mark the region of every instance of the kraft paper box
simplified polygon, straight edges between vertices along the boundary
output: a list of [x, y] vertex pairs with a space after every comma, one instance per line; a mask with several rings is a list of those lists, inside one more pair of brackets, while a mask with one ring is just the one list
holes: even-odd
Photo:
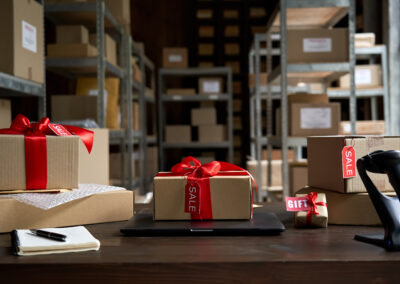
[[[215, 176], [210, 178], [210, 185], [212, 214], [214, 220], [231, 219], [250, 219], [252, 215], [251, 192], [251, 182], [249, 176]], [[160, 177], [156, 176], [154, 179], [154, 220], [191, 220], [191, 213], [185, 213], [185, 196], [186, 176]]]
[[[105, 55], [105, 59], [112, 64], [116, 66], [117, 64], [117, 45], [115, 41], [110, 35], [106, 34], [104, 34], [104, 41]], [[97, 46], [97, 41], [96, 34], [90, 34], [89, 37], [89, 43], [94, 46]]]
[[[274, 160], [282, 160], [282, 150], [280, 149], [273, 149], [271, 153], [271, 159]], [[288, 161], [293, 161], [294, 157], [294, 152], [292, 149], [288, 149]], [[268, 153], [267, 149], [263, 149], [262, 152], [262, 160], [267, 160], [268, 158]]]
[[198, 89], [200, 94], [218, 94], [223, 93], [223, 82], [222, 78], [199, 78], [198, 81]]
[[2, 220], [0, 223], [0, 233], [9, 232], [16, 229], [36, 229], [48, 227], [57, 227], [92, 224], [97, 223], [121, 221], [129, 219], [133, 216], [134, 196], [133, 192], [128, 190], [104, 192], [66, 203], [48, 210], [44, 210], [19, 202], [12, 198], [0, 198], [0, 215]]
[[225, 125], [200, 125], [198, 128], [199, 133], [198, 131], [199, 136], [198, 137], [199, 142], [221, 142], [226, 141], [226, 129]]
[[[278, 187], [278, 186], [282, 186], [282, 161], [280, 160], [274, 160], [270, 162], [272, 166], [271, 169], [271, 186]], [[268, 161], [262, 159], [261, 164], [261, 187], [267, 187], [268, 165]], [[255, 179], [256, 181], [260, 180], [258, 178], [258, 172], [257, 161], [253, 160], [255, 161], [247, 161], [247, 169]]]
[[[376, 150], [396, 150], [400, 149], [400, 137], [390, 136], [339, 136], [316, 136], [307, 138], [308, 152], [308, 165], [309, 169], [308, 176], [309, 186], [315, 187], [338, 192], [347, 193], [352, 193], [367, 192], [357, 172], [355, 172], [356, 177], [343, 179], [342, 155], [342, 151], [345, 146], [352, 146], [355, 152], [355, 162], [360, 158]], [[382, 191], [394, 191], [389, 182], [387, 176], [382, 174], [367, 173], [378, 188]]]
[[[347, 194], [330, 191], [312, 187], [306, 187], [297, 192], [297, 193], [307, 194], [312, 191], [325, 194], [328, 204], [329, 224], [344, 225], [369, 225], [374, 226], [381, 225], [381, 222], [372, 203], [368, 194], [366, 193], [349, 193]], [[384, 194], [391, 197], [396, 196], [396, 192], [385, 192]]]
[[166, 92], [167, 95], [196, 95], [196, 89], [192, 88], [170, 88], [172, 89], [167, 89]]
[[[355, 84], [357, 88], [365, 88], [382, 87], [382, 70], [380, 65], [359, 65], [355, 67]], [[351, 75], [347, 74], [339, 78], [339, 87], [344, 88], [350, 88], [350, 76]]]
[[1, 36], [0, 49], [0, 71], [23, 79], [34, 81], [40, 83], [44, 83], [44, 54], [43, 47], [44, 37], [43, 28], [44, 24], [43, 7], [37, 1], [25, 0], [10, 0], [6, 1], [0, 1], [0, 32]]
[[[66, 189], [77, 188], [78, 184], [78, 161], [79, 137], [75, 136], [46, 136], [47, 152], [47, 189]], [[0, 190], [26, 189], [25, 164], [25, 142], [24, 135], [0, 135]]]
[[[82, 44], [88, 44], [89, 42], [89, 33], [86, 27], [82, 25], [57, 25], [56, 28], [56, 43], [61, 44], [77, 43]], [[92, 42], [92, 45], [96, 46], [96, 44]]]
[[[309, 225], [307, 222], [307, 216], [308, 212], [306, 211], [301, 211], [295, 212], [295, 226], [298, 227], [321, 227], [326, 228], [328, 224], [328, 211], [327, 207], [330, 204], [327, 204], [327, 206], [321, 205], [316, 205], [319, 214], [312, 214], [311, 212], [311, 222]], [[321, 202], [326, 204], [327, 202], [326, 197], [324, 193], [318, 193], [317, 199], [315, 201], [316, 203], [320, 203]], [[306, 194], [296, 194], [296, 197], [301, 197], [306, 196]]]
[[188, 66], [188, 49], [183, 47], [165, 47], [167, 48], [163, 48], [163, 67], [166, 68], [187, 68]]
[[191, 142], [191, 129], [189, 125], [166, 125], [165, 128], [165, 142], [168, 143], [170, 142], [175, 143], [184, 143]]
[[290, 176], [289, 183], [289, 194], [290, 196], [294, 196], [298, 191], [308, 185], [308, 167], [307, 162], [291, 162], [290, 165], [289, 172]]
[[191, 122], [192, 126], [209, 125], [215, 125], [217, 121], [216, 109], [211, 107], [206, 107], [202, 108], [192, 108], [191, 111]]
[[0, 129], [3, 128], [9, 128], [11, 124], [12, 120], [11, 105], [11, 101], [7, 99], [0, 99]]
[[299, 30], [287, 30], [287, 63], [305, 63], [328, 62], [349, 62], [349, 34], [348, 29], [338, 28], [332, 29], [321, 29]]
[[375, 44], [375, 34], [373, 33], [356, 33], [354, 37], [354, 42], [355, 48], [369, 47], [373, 47]]
[[[385, 121], [381, 120], [382, 121], [374, 121], [370, 120], [372, 121], [356, 121], [356, 134], [359, 135], [381, 135], [385, 134]], [[351, 125], [350, 121], [342, 121], [340, 124], [340, 129], [339, 134], [342, 135], [350, 135], [351, 133]]]
[[47, 57], [52, 58], [71, 58], [92, 57], [97, 56], [97, 49], [96, 47], [89, 44], [70, 43], [68, 44], [48, 44], [47, 47]]

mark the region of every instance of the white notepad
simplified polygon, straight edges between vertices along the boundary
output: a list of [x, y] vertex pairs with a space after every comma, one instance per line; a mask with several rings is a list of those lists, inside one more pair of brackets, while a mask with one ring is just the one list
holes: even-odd
[[48, 228], [42, 229], [47, 231], [67, 235], [66, 242], [62, 242], [49, 239], [34, 235], [28, 230], [17, 230], [13, 232], [13, 244], [17, 255], [28, 255], [51, 254], [55, 253], [78, 252], [93, 250], [98, 250], [100, 247], [100, 242], [95, 238], [92, 235], [84, 226], [77, 226], [76, 227], [58, 228]]

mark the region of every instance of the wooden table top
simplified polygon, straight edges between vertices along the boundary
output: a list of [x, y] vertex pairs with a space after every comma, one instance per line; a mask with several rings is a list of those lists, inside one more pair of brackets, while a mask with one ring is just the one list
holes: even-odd
[[[292, 215], [281, 212], [278, 216], [288, 229], [279, 236], [223, 237], [202, 236], [198, 237], [124, 237], [119, 231], [126, 222], [119, 222], [85, 226], [101, 243], [101, 249], [96, 252], [89, 252], [20, 257], [11, 255], [10, 234], [0, 234], [0, 280], [27, 280], [28, 274], [30, 281], [46, 282], [62, 275], [61, 283], [73, 281], [96, 280], [100, 282], [130, 282], [134, 281], [151, 282], [165, 282], [169, 280], [176, 282], [237, 282], [261, 282], [266, 283], [319, 281], [316, 279], [325, 279], [324, 283], [341, 281], [359, 283], [400, 283], [400, 252], [387, 252], [381, 248], [352, 240], [356, 233], [367, 234], [380, 233], [384, 230], [379, 227], [351, 226], [330, 226], [326, 229], [294, 229]], [[281, 203], [267, 206], [268, 211], [283, 212]], [[148, 210], [139, 208], [139, 211]]]

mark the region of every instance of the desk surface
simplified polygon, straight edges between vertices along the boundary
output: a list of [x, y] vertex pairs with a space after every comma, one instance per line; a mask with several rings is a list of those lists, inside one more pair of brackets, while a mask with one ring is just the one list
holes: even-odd
[[[283, 213], [278, 215], [287, 227], [287, 231], [278, 236], [226, 237], [123, 237], [118, 230], [125, 224], [121, 222], [86, 226], [93, 235], [101, 241], [101, 249], [97, 252], [74, 253], [24, 257], [11, 256], [10, 238], [8, 234], [0, 234], [0, 276], [4, 283], [10, 283], [5, 280], [24, 280], [33, 283], [60, 279], [59, 283], [75, 281], [96, 280], [103, 282], [109, 280], [116, 283], [137, 281], [148, 282], [183, 282], [225, 282], [261, 282], [306, 282], [327, 279], [323, 283], [346, 280], [355, 283], [400, 283], [400, 253], [389, 253], [380, 248], [352, 240], [355, 233], [381, 233], [381, 227], [330, 226], [326, 229], [294, 229], [291, 215]], [[282, 212], [281, 204], [269, 206], [268, 211]]]

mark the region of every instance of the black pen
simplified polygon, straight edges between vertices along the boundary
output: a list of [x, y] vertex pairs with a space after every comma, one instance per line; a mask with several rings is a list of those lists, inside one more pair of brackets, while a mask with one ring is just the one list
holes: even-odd
[[51, 232], [42, 230], [30, 230], [30, 232], [37, 236], [43, 237], [49, 239], [62, 242], [65, 242], [67, 236], [65, 235]]

